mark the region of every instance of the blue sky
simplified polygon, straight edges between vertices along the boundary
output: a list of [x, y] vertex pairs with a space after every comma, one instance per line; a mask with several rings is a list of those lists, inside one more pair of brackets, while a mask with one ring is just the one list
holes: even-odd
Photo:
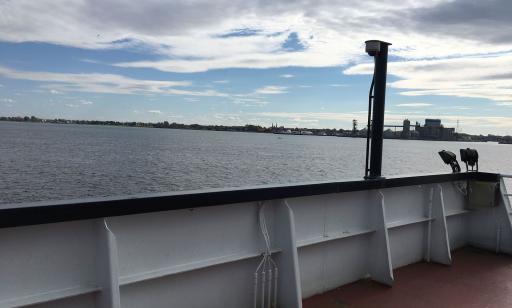
[[507, 30], [512, 24], [502, 11], [511, 6], [507, 1], [489, 1], [484, 10], [473, 1], [406, 1], [384, 4], [377, 1], [309, 2], [263, 1], [255, 4], [244, 1], [198, 1], [191, 4], [186, 1], [148, 1], [143, 4], [108, 1], [42, 1], [0, 1], [0, 115], [34, 115], [46, 118], [56, 118], [193, 123], [234, 125], [255, 124], [269, 126], [273, 123], [293, 127], [350, 128], [352, 118], [365, 123], [372, 60], [364, 51], [364, 40], [377, 38], [391, 42], [386, 117], [386, 124], [400, 123], [404, 118], [422, 122], [427, 117], [440, 117], [447, 126], [455, 126], [458, 120], [461, 132], [512, 134], [512, 37]]

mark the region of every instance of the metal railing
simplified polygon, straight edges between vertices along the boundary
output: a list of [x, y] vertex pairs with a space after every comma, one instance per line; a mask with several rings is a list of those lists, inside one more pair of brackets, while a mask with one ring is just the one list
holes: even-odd
[[[512, 179], [512, 175], [502, 174], [500, 174], [501, 179], [502, 177], [503, 185], [505, 185], [505, 188], [507, 188], [506, 185], [507, 187], [505, 179]], [[512, 194], [510, 193], [505, 193], [504, 196], [511, 197], [512, 197]]]
[[48, 201], [28, 203], [0, 205], [0, 228], [80, 220], [174, 210], [198, 208], [238, 203], [319, 195], [333, 193], [350, 192], [446, 182], [466, 180], [493, 181], [500, 181], [499, 174], [480, 172], [470, 172], [468, 173], [434, 174], [428, 175], [394, 177], [370, 180], [358, 180], [334, 182], [316, 182], [297, 184], [275, 185], [220, 189], [209, 189], [193, 191], [186, 191], [128, 196], [57, 201]]

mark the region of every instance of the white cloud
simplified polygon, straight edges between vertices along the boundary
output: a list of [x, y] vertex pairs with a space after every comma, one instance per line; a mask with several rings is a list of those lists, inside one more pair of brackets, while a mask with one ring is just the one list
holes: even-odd
[[330, 87], [346, 87], [349, 85], [345, 84], [329, 84]]
[[437, 106], [436, 109], [447, 110], [469, 110], [473, 109], [473, 108], [469, 106], [459, 105], [451, 106], [447, 105], [449, 106]]
[[161, 94], [187, 95], [194, 96], [226, 96], [226, 94], [213, 90], [194, 91], [190, 90], [177, 89], [174, 87], [184, 87], [193, 85], [188, 81], [147, 80], [129, 78], [121, 75], [111, 74], [89, 73], [60, 73], [33, 71], [20, 71], [0, 66], [0, 76], [12, 79], [18, 79], [35, 81], [44, 83], [43, 87], [58, 92], [72, 92], [76, 91], [83, 92], [106, 93], [125, 94], [142, 94], [146, 93]]
[[92, 101], [84, 100], [80, 100], [81, 104], [84, 105], [92, 105], [93, 103]]
[[149, 113], [157, 114], [161, 114], [163, 113], [159, 110], [148, 110]]
[[397, 104], [394, 106], [401, 107], [413, 107], [411, 108], [420, 107], [425, 107], [432, 106], [432, 104], [428, 103], [400, 103], [402, 104]]
[[66, 107], [75, 108], [80, 107], [78, 105], [74, 104], [65, 104]]
[[[152, 0], [128, 3], [120, 0], [101, 1], [57, 0], [19, 1], [1, 1], [0, 40], [12, 42], [38, 41], [83, 48], [133, 48], [160, 55], [162, 60], [118, 63], [122, 67], [150, 67], [166, 71], [185, 72], [195, 72], [223, 68], [260, 68], [294, 66], [317, 67], [344, 65], [363, 58], [363, 42], [370, 37], [385, 38], [393, 43], [393, 55], [408, 58], [442, 57], [504, 51], [511, 49], [510, 20], [505, 12], [510, 8], [509, 1], [501, 0], [481, 4], [471, 1], [417, 0], [384, 2], [375, 0], [363, 1], [287, 1], [199, 0], [191, 2], [186, 0], [166, 1]], [[291, 33], [296, 33], [301, 50], [292, 50], [283, 47]], [[235, 29], [249, 29], [249, 35], [233, 35]], [[434, 32], [425, 33], [426, 28]]]
[[102, 62], [97, 60], [91, 59], [81, 59], [80, 61], [87, 63], [96, 64], [106, 64]]
[[268, 101], [263, 100], [259, 98], [241, 97], [240, 98], [236, 98], [232, 101], [234, 104], [252, 107], [261, 107], [270, 104], [270, 102]]
[[190, 102], [195, 102], [199, 101], [199, 99], [194, 97], [187, 97], [183, 98], [185, 101]]
[[228, 80], [216, 80], [212, 82], [214, 83], [221, 84], [226, 84], [231, 82]]
[[282, 78], [292, 78], [295, 76], [292, 74], [283, 74], [279, 76]]
[[181, 115], [172, 114], [170, 114], [166, 116], [172, 119], [181, 119], [185, 117]]
[[299, 118], [295, 118], [291, 119], [292, 121], [302, 123], [317, 123], [320, 121], [316, 119], [305, 119], [298, 117]]
[[226, 56], [218, 58], [193, 60], [173, 60], [151, 61], [125, 62], [115, 64], [116, 66], [128, 68], [152, 68], [163, 71], [172, 72], [187, 73], [202, 72], [210, 70], [229, 68], [254, 68], [263, 69], [287, 66], [298, 66], [321, 67], [335, 66], [340, 62], [331, 60], [334, 55], [327, 55], [318, 61], [308, 62], [308, 55], [301, 53], [286, 53], [270, 54], [259, 53], [241, 56], [237, 55]]
[[253, 92], [256, 94], [261, 94], [266, 95], [270, 94], [271, 95], [276, 94], [280, 94], [287, 93], [287, 87], [270, 85], [269, 86], [265, 86], [257, 89]]
[[[390, 72], [400, 79], [390, 85], [408, 96], [439, 95], [490, 99], [503, 106], [512, 101], [511, 64], [512, 37], [510, 11], [512, 2], [508, 0], [474, 1], [453, 0], [363, 1], [350, 0], [328, 1], [305, 0], [301, 1], [189, 0], [128, 2], [117, 0], [104, 1], [94, 0], [19, 0], [15, 1], [0, 1], [0, 41], [15, 42], [44, 42], [74, 47], [98, 49], [126, 48], [135, 49], [147, 54], [158, 55], [158, 59], [116, 63], [119, 67], [150, 68], [171, 72], [203, 72], [208, 70], [232, 68], [327, 67], [351, 65], [371, 60], [364, 53], [363, 42], [369, 38], [381, 38], [392, 42], [391, 55], [405, 61], [390, 63]], [[10, 78], [57, 83], [46, 85], [57, 91], [76, 91], [129, 94], [170, 94], [196, 96], [228, 96], [215, 90], [200, 91], [184, 89], [188, 84], [170, 84], [165, 81], [137, 80], [117, 75], [101, 74], [60, 74], [55, 73], [7, 71], [0, 67], [0, 75]], [[367, 73], [371, 65], [354, 65], [344, 72], [350, 74]], [[292, 33], [296, 34], [298, 50], [284, 48]], [[249, 35], [237, 35], [237, 29], [248, 29]], [[264, 94], [278, 94], [284, 91], [267, 89]]]
[[0, 99], [1, 102], [8, 103], [13, 103], [14, 101], [13, 99], [9, 98], [4, 98]]
[[298, 118], [302, 119], [317, 120], [341, 120], [339, 121], [347, 120], [352, 121], [352, 119], [365, 119], [366, 115], [359, 113], [331, 113], [325, 112], [321, 113], [311, 112], [298, 113], [282, 112], [262, 112], [257, 114], [260, 116], [278, 118], [296, 119]]
[[[398, 76], [399, 80], [388, 84], [392, 87], [403, 91], [400, 94], [408, 96], [438, 95], [490, 99], [499, 103], [512, 101], [512, 57], [512, 53], [503, 53], [498, 55], [488, 56], [461, 57], [446, 59], [392, 62], [388, 64], [388, 74]], [[371, 74], [373, 70], [372, 64], [359, 64], [344, 70], [344, 74]]]
[[63, 93], [54, 89], [51, 89], [50, 92], [52, 94], [56, 94], [54, 95], [61, 94]]

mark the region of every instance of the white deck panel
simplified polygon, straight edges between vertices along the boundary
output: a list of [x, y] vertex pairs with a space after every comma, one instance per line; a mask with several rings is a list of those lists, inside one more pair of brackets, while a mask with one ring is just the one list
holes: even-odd
[[[32, 306], [37, 307], [188, 307], [251, 307], [253, 300], [253, 274], [264, 250], [264, 242], [258, 224], [258, 202], [112, 217], [105, 217], [112, 236], [102, 227], [103, 219], [97, 219], [0, 229], [0, 307]], [[294, 307], [296, 300], [327, 291], [344, 284], [368, 277], [390, 284], [393, 280], [392, 269], [430, 258], [434, 261], [449, 262], [449, 251], [443, 252], [444, 247], [453, 250], [469, 244], [488, 249], [512, 253], [512, 232], [503, 201], [495, 208], [472, 211], [466, 209], [464, 197], [453, 182], [419, 185], [373, 190], [330, 194], [266, 201], [266, 216], [275, 260], [283, 271], [278, 295], [280, 307]], [[430, 206], [430, 193], [437, 194], [442, 189], [444, 208], [434, 198]], [[429, 206], [438, 211], [442, 216], [433, 215]], [[447, 235], [448, 243], [443, 243], [443, 234]]]

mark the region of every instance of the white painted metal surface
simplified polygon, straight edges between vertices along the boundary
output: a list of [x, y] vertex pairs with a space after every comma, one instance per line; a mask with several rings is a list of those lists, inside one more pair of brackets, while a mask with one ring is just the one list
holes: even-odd
[[[254, 298], [254, 274], [265, 248], [265, 242], [260, 230], [258, 218], [259, 205], [255, 202], [220, 206], [114, 217], [99, 219], [0, 229], [0, 307], [128, 307], [252, 307]], [[499, 252], [512, 253], [511, 207], [503, 182], [499, 207], [467, 211], [465, 198], [454, 182], [322, 195], [266, 201], [265, 217], [270, 236], [272, 256], [279, 269], [277, 293], [277, 307], [301, 308], [301, 299], [367, 277], [391, 286], [393, 282], [393, 269], [422, 260], [427, 260], [449, 265], [452, 261], [450, 251], [469, 244]]]

